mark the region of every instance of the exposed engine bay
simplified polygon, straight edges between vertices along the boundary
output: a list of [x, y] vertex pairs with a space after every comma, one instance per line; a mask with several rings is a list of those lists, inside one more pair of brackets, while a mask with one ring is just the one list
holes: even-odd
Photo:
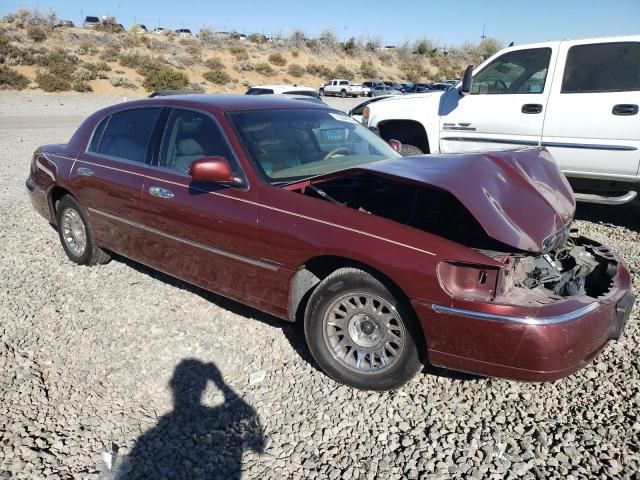
[[[584, 294], [596, 298], [605, 294], [610, 290], [617, 268], [617, 261], [610, 251], [596, 242], [579, 236], [575, 230], [567, 231], [555, 248], [544, 254], [525, 252], [490, 237], [468, 209], [450, 193], [441, 189], [401, 182], [375, 175], [365, 173], [357, 175], [326, 180], [315, 184], [293, 185], [292, 191], [318, 198], [392, 220], [439, 236], [474, 249], [503, 264], [502, 275], [489, 275], [489, 281], [494, 283], [489, 288], [495, 301], [511, 299], [526, 303], [545, 304], [561, 298]], [[480, 270], [474, 278], [487, 278], [487, 272]]]

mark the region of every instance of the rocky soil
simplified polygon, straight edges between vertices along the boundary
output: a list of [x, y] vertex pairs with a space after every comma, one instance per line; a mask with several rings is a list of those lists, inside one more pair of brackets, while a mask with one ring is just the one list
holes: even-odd
[[[451, 478], [637, 478], [640, 470], [640, 325], [637, 305], [621, 341], [611, 343], [594, 363], [568, 378], [553, 383], [529, 384], [436, 371], [422, 374], [399, 391], [388, 393], [362, 392], [335, 383], [315, 368], [296, 327], [120, 258], [100, 267], [77, 267], [64, 256], [55, 231], [32, 210], [23, 187], [31, 152], [40, 144], [67, 141], [74, 128], [50, 128], [12, 128], [4, 123], [0, 131], [0, 474], [0, 478], [51, 479], [84, 478], [163, 478], [171, 471], [180, 473], [172, 478], [350, 479]], [[585, 233], [614, 247], [633, 269], [634, 291], [640, 291], [640, 212], [630, 208], [579, 208], [577, 226]], [[22, 115], [18, 108], [9, 115]]]

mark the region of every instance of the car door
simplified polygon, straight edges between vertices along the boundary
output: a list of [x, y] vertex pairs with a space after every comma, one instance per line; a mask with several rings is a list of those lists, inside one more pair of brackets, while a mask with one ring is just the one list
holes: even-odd
[[73, 192], [89, 216], [92, 228], [99, 244], [104, 247], [130, 257], [136, 258], [136, 230], [131, 224], [140, 221], [140, 197], [151, 135], [163, 109], [158, 107], [129, 108], [113, 113], [99, 121], [85, 150], [78, 155], [70, 176], [70, 185]]
[[452, 89], [445, 92], [442, 97], [440, 109], [440, 150], [444, 153], [496, 150], [508, 149], [524, 145], [538, 145], [541, 139], [545, 113], [555, 61], [555, 50], [548, 46], [509, 51], [499, 56], [475, 73], [470, 93], [464, 96], [460, 94], [459, 89]]
[[143, 214], [142, 234], [147, 263], [172, 275], [252, 305], [261, 306], [256, 294], [259, 290], [258, 268], [278, 268], [260, 257], [257, 234], [257, 208], [253, 194], [246, 184], [238, 188], [225, 185], [192, 183], [188, 173], [189, 165], [197, 159], [208, 156], [222, 156], [229, 160], [238, 179], [245, 177], [216, 119], [207, 113], [188, 109], [175, 108], [170, 112], [157, 154], [145, 175], [141, 202]]
[[637, 178], [640, 159], [640, 73], [640, 36], [631, 41], [613, 41], [587, 44], [576, 41], [562, 43], [559, 52], [558, 65], [564, 65], [564, 69], [555, 75], [561, 80], [553, 84], [543, 132], [542, 141], [562, 169], [568, 176], [594, 177], [633, 181]]

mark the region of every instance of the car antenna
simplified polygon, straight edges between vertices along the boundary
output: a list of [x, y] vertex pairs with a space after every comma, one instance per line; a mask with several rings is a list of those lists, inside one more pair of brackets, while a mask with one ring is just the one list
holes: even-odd
[[511, 43], [510, 41], [510, 45], [509, 43], [508, 47], [512, 47], [514, 44], [513, 40]]

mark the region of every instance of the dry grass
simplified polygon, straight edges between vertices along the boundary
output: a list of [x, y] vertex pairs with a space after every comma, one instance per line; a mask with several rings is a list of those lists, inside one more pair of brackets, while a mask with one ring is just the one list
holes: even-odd
[[[290, 37], [269, 42], [260, 34], [251, 35], [248, 41], [216, 37], [212, 30], [203, 29], [196, 38], [181, 38], [172, 33], [165, 35], [141, 34], [134, 31], [117, 33], [108, 25], [101, 31], [80, 29], [52, 28], [55, 16], [37, 17], [35, 12], [22, 11], [7, 17], [9, 21], [0, 23], [0, 64], [21, 69], [27, 80], [48, 91], [72, 90], [129, 94], [133, 91], [138, 94], [161, 85], [165, 88], [179, 86], [214, 91], [223, 85], [226, 92], [242, 93], [247, 85], [263, 83], [267, 77], [274, 82], [292, 82], [315, 87], [331, 78], [344, 78], [354, 81], [373, 79], [429, 82], [460, 76], [467, 64], [477, 64], [500, 47], [494, 40], [487, 39], [478, 45], [467, 45], [449, 49], [446, 55], [428, 38], [394, 49], [380, 50], [380, 39], [369, 39], [363, 43], [353, 38], [341, 44], [332, 31], [326, 30], [316, 38], [307, 38], [303, 32], [296, 31]], [[109, 77], [110, 70], [116, 72], [116, 76]]]

